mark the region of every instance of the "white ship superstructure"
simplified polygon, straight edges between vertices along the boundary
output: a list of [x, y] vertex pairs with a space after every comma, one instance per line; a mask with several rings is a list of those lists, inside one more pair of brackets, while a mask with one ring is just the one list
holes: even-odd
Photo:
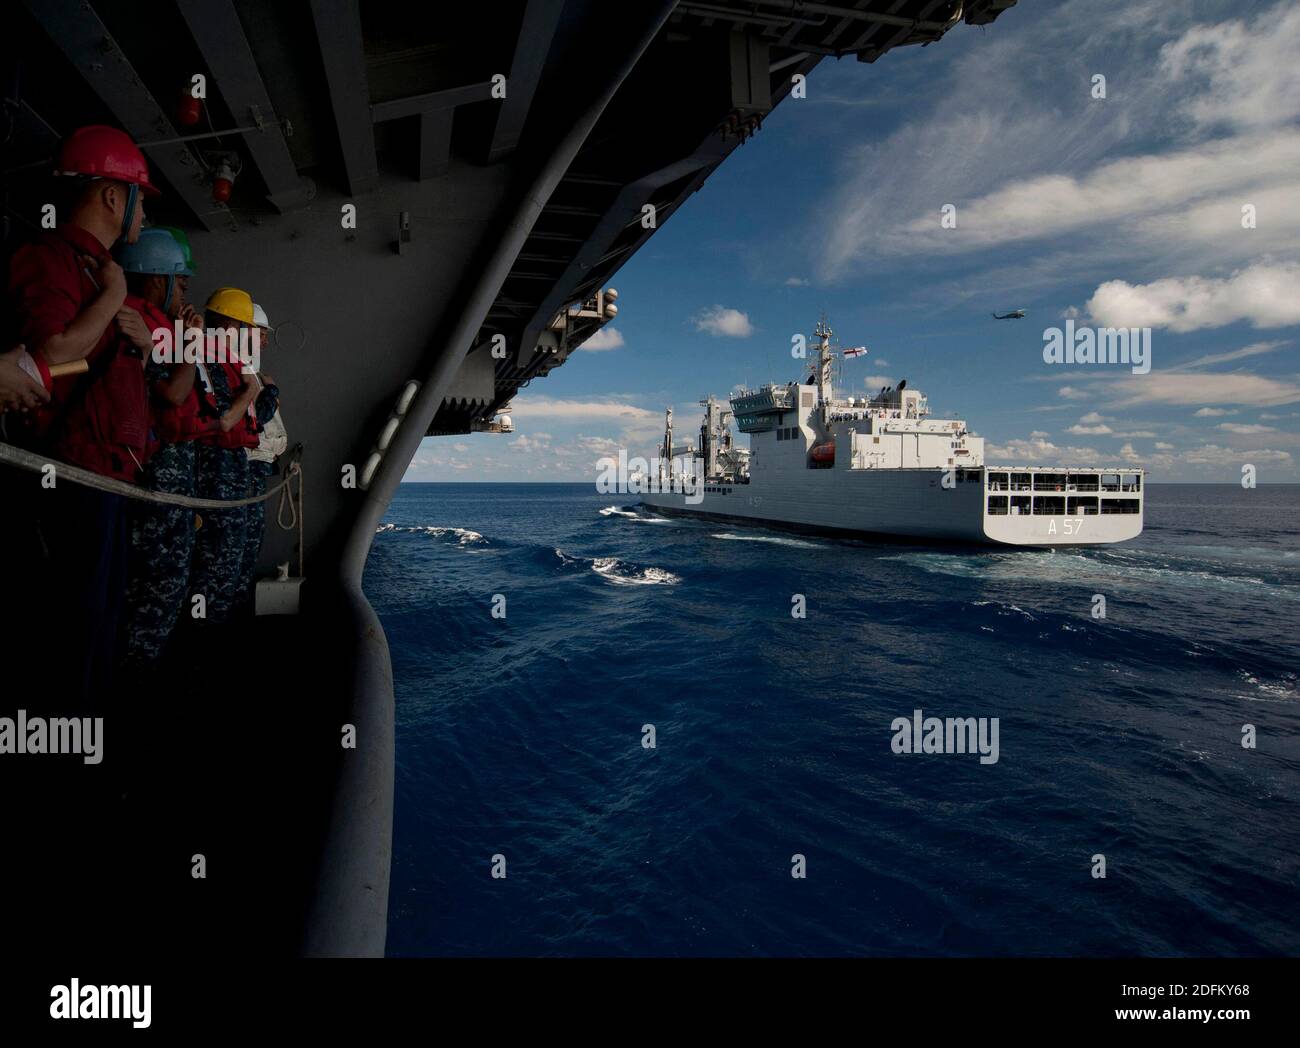
[[[965, 420], [931, 418], [926, 395], [902, 381], [869, 397], [835, 396], [832, 380], [834, 357], [830, 330], [823, 320], [816, 329], [812, 372], [804, 383], [771, 384], [731, 396], [729, 411], [710, 395], [697, 446], [686, 450], [673, 447], [670, 411], [660, 458], [669, 470], [674, 455], [691, 454], [702, 474], [702, 495], [670, 490], [680, 478], [660, 475], [660, 492], [643, 495], [643, 503], [657, 510], [700, 515], [810, 531], [1037, 547], [1105, 544], [1127, 540], [1141, 534], [1143, 517], [1143, 470], [1109, 466], [987, 466], [983, 438], [970, 433]], [[751, 440], [748, 450], [733, 445], [731, 422]]]

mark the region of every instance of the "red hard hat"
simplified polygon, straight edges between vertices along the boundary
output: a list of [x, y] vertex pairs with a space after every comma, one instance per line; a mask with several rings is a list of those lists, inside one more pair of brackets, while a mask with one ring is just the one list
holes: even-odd
[[148, 165], [143, 153], [123, 131], [107, 126], [95, 125], [80, 128], [72, 132], [62, 143], [55, 168], [55, 175], [77, 175], [106, 178], [137, 185], [146, 196], [156, 196], [160, 191], [150, 183]]

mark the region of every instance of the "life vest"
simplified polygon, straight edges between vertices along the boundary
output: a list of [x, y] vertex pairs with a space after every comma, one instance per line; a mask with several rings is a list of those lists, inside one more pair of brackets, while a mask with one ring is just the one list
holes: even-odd
[[213, 365], [200, 365], [190, 392], [180, 405], [175, 405], [158, 397], [154, 397], [154, 428], [159, 442], [166, 444], [198, 439], [218, 433], [221, 413], [217, 405], [215, 397], [206, 380], [206, 368]]
[[[241, 448], [256, 448], [259, 443], [260, 428], [253, 413], [246, 413], [228, 433], [217, 430], [199, 438], [203, 443], [228, 449]], [[241, 365], [237, 362], [219, 362], [208, 364], [208, 368], [214, 371], [220, 368], [233, 401], [246, 380], [240, 370]]]

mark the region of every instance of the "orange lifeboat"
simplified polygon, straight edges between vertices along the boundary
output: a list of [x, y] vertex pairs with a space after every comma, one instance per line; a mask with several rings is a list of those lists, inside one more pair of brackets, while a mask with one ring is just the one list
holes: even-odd
[[833, 440], [814, 446], [811, 450], [810, 455], [813, 460], [819, 462], [833, 462], [835, 457], [835, 444]]

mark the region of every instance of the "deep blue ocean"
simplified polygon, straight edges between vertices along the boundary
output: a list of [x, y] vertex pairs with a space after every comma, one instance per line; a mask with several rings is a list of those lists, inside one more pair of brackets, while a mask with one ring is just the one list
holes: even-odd
[[[1298, 955], [1300, 950], [1300, 487], [1150, 486], [1144, 535], [1130, 545], [1078, 551], [983, 551], [805, 538], [730, 525], [660, 520], [635, 514], [636, 496], [596, 495], [590, 485], [414, 484], [401, 487], [371, 554], [364, 587], [385, 623], [397, 679], [397, 793], [388, 946], [392, 955]], [[890, 722], [920, 707], [926, 715], [999, 718], [999, 761], [981, 765], [977, 754], [894, 754]], [[794, 593], [806, 595], [807, 619], [791, 618]], [[1257, 748], [1242, 748], [1243, 724], [1256, 726]], [[791, 877], [792, 855], [806, 856], [806, 878]], [[1093, 594], [1106, 596], [1106, 619], [1092, 618]], [[657, 748], [642, 748], [644, 724], [655, 725]], [[490, 876], [495, 854], [506, 857], [506, 878]], [[505, 619], [491, 617], [494, 594], [505, 596]], [[1106, 878], [1091, 876], [1096, 854], [1105, 855]]]

